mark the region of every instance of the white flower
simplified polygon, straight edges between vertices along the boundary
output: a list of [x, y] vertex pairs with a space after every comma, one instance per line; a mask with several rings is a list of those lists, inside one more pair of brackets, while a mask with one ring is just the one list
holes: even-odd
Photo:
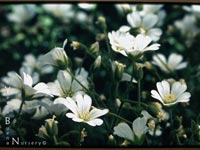
[[78, 6], [79, 7], [82, 9], [87, 10], [92, 10], [96, 8], [96, 4], [88, 3], [79, 3]]
[[133, 121], [132, 126], [132, 130], [127, 123], [120, 123], [116, 126], [114, 128], [114, 134], [120, 137], [124, 138], [133, 142], [134, 143], [138, 144], [138, 142], [140, 143], [143, 139], [144, 136], [147, 131], [147, 127], [146, 125], [147, 121], [145, 117], [140, 118], [139, 116], [138, 118]]
[[162, 33], [162, 30], [159, 28], [154, 28], [154, 27], [158, 22], [158, 16], [154, 14], [150, 13], [146, 15], [143, 17], [137, 12], [133, 12], [127, 15], [127, 20], [129, 24], [130, 24], [132, 28], [139, 28], [139, 33], [141, 33], [150, 36], [153, 41], [157, 41], [159, 40]]
[[134, 42], [134, 38], [135, 40], [134, 35], [133, 37], [130, 33], [126, 33], [118, 31], [113, 31], [110, 33], [108, 33], [108, 37], [112, 48], [113, 50], [120, 53], [125, 56], [127, 56], [126, 51], [125, 53], [125, 49], [132, 49]]
[[[57, 76], [57, 80], [54, 82], [48, 83], [48, 85], [53, 95], [60, 97], [66, 98], [67, 97], [72, 97], [76, 95], [78, 93], [83, 93], [84, 90], [82, 86], [75, 80], [72, 77], [67, 71], [59, 71]], [[89, 84], [87, 80], [88, 74], [88, 73], [84, 68], [80, 68], [75, 71], [75, 78], [79, 81], [80, 81], [87, 89]]]
[[12, 6], [12, 11], [14, 12], [9, 13], [7, 17], [8, 17], [9, 20], [20, 24], [21, 23], [23, 23], [34, 17], [34, 16], [36, 12], [35, 10], [37, 9], [34, 7], [37, 7], [33, 4], [27, 4], [25, 5], [16, 5]]
[[7, 87], [6, 87], [2, 89], [1, 88], [1, 92], [3, 96], [8, 96], [20, 94], [23, 90], [23, 92], [26, 98], [34, 98], [46, 95], [48, 95], [52, 96], [51, 93], [51, 92], [48, 87], [45, 83], [41, 82], [37, 84], [33, 87], [33, 80], [31, 76], [30, 75], [23, 72], [23, 77], [20, 77], [17, 73], [13, 72], [11, 72], [9, 73], [8, 74], [9, 77], [7, 77], [3, 78], [4, 82], [5, 83]]
[[63, 48], [57, 47], [52, 50], [46, 54], [42, 56], [40, 56], [39, 61], [42, 63], [40, 64], [47, 65], [51, 65], [55, 67], [59, 67], [58, 68], [63, 70], [67, 68], [68, 66], [68, 57], [64, 49], [65, 44], [66, 46], [67, 40], [68, 39], [66, 39], [63, 44]]
[[156, 43], [149, 46], [150, 42], [151, 44], [152, 39], [148, 36], [142, 35], [144, 34], [139, 34], [135, 37], [131, 35], [128, 33], [126, 33], [118, 31], [113, 31], [110, 33], [108, 33], [109, 40], [113, 50], [122, 54], [125, 56], [126, 56], [130, 55], [134, 57], [141, 56], [144, 52], [152, 50], [158, 50], [160, 45]]
[[173, 72], [173, 71], [182, 69], [187, 67], [187, 62], [182, 62], [183, 58], [182, 55], [177, 54], [175, 53], [171, 53], [167, 61], [166, 57], [162, 54], [158, 54], [153, 56], [153, 60], [152, 63], [157, 66], [163, 71], [167, 73]]
[[42, 64], [40, 64], [40, 62], [35, 56], [31, 54], [28, 54], [24, 56], [24, 60], [22, 64], [22, 67], [20, 69], [20, 73], [22, 76], [24, 71], [26, 73], [30, 75], [31, 75], [32, 79], [33, 77], [33, 82], [34, 84], [38, 82], [39, 80], [40, 74], [47, 74], [52, 72], [53, 71], [53, 67], [51, 66], [42, 66]]
[[175, 82], [171, 84], [168, 82], [164, 80], [161, 82], [157, 82], [157, 84], [156, 84], [158, 92], [156, 90], [152, 90], [151, 92], [151, 96], [156, 99], [160, 101], [163, 105], [168, 106], [170, 106], [180, 102], [189, 102], [191, 95], [189, 92], [185, 92], [187, 88], [187, 86], [186, 84], [182, 84], [179, 82]]
[[[49, 114], [49, 113], [46, 108], [42, 105], [40, 104], [42, 103], [46, 103], [46, 105], [50, 105], [53, 104], [50, 100], [46, 99], [39, 99], [41, 100], [25, 101], [22, 107], [22, 112], [26, 112], [27, 113], [32, 114], [32, 119], [36, 119], [37, 120], [42, 118]], [[2, 115], [4, 116], [9, 115], [9, 114], [14, 112], [14, 111], [18, 112], [21, 104], [23, 102], [19, 99], [13, 99], [9, 101], [8, 101], [4, 108], [3, 107]]]
[[142, 34], [138, 34], [135, 38], [133, 48], [131, 49], [125, 50], [126, 52], [127, 53], [134, 56], [140, 55], [147, 51], [151, 51], [158, 50], [160, 45], [161, 44], [154, 43], [156, 44], [148, 45], [151, 43], [152, 39], [148, 36], [146, 36]]
[[71, 18], [72, 19], [74, 17], [75, 13], [73, 9], [73, 5], [69, 4], [44, 4], [42, 5], [44, 9], [48, 12], [52, 14], [56, 17], [60, 18], [65, 22], [69, 22]]
[[185, 15], [183, 19], [181, 20], [179, 20], [175, 21], [174, 26], [175, 24], [175, 27], [181, 31], [181, 33], [183, 36], [188, 38], [188, 39], [192, 38], [198, 34], [200, 30], [197, 25], [197, 20], [194, 15]]
[[108, 111], [110, 110], [106, 109], [101, 110], [96, 108], [90, 107], [92, 106], [92, 102], [91, 97], [85, 94], [85, 95], [78, 94], [74, 101], [72, 98], [68, 97], [66, 99], [62, 98], [60, 98], [59, 103], [61, 103], [65, 105], [72, 113], [68, 113], [65, 115], [69, 118], [72, 118], [73, 121], [78, 122], [84, 122], [90, 125], [91, 126], [99, 126], [103, 124], [103, 120], [99, 118], [98, 117], [102, 116], [108, 113]]

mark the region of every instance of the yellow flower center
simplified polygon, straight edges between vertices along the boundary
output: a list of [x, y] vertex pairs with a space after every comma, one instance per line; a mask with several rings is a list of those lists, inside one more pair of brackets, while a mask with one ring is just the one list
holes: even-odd
[[84, 120], [85, 121], [89, 121], [89, 111], [85, 111], [87, 112], [83, 112], [79, 113], [79, 118]]
[[164, 96], [164, 102], [168, 104], [171, 103], [173, 103], [175, 100], [175, 95], [171, 94], [167, 94], [165, 95]]

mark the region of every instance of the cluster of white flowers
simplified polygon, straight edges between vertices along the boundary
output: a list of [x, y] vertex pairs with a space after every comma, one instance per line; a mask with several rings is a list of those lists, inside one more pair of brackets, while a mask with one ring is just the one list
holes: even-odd
[[[0, 95], [5, 103], [1, 112], [4, 117], [10, 114], [19, 115], [27, 113], [31, 115], [33, 119], [39, 119], [47, 117], [49, 115], [56, 115], [65, 114], [66, 120], [70, 119], [76, 123], [83, 123], [93, 127], [103, 125], [104, 121], [106, 128], [116, 136], [123, 138], [133, 144], [140, 145], [144, 142], [146, 133], [152, 136], [160, 136], [164, 127], [159, 124], [165, 121], [165, 125], [172, 126], [172, 122], [168, 122], [170, 116], [173, 121], [172, 114], [169, 115], [167, 111], [173, 109], [173, 106], [179, 103], [188, 103], [191, 97], [191, 93], [187, 91], [188, 87], [185, 80], [177, 80], [182, 75], [177, 74], [190, 65], [183, 56], [188, 57], [175, 52], [164, 51], [164, 43], [161, 38], [164, 31], [160, 30], [166, 15], [162, 5], [139, 5], [117, 4], [116, 8], [122, 16], [125, 15], [128, 25], [121, 25], [118, 30], [107, 31], [106, 19], [100, 16], [101, 23], [97, 22], [103, 27], [102, 37], [101, 40], [105, 40], [105, 48], [107, 45], [107, 49], [101, 50], [99, 39], [93, 44], [90, 47], [76, 41], [72, 41], [71, 46], [77, 52], [79, 48], [85, 52], [84, 59], [69, 58], [71, 51], [68, 53], [65, 48], [67, 47], [68, 39], [65, 40], [62, 47], [56, 47], [45, 54], [37, 57], [31, 54], [24, 55], [24, 61], [18, 73], [14, 71], [7, 72], [7, 76], [1, 78], [0, 89]], [[43, 13], [50, 14], [56, 18], [61, 18], [64, 24], [74, 20], [82, 22], [89, 20], [88, 13], [93, 11], [98, 8], [96, 4], [79, 3], [75, 5], [69, 4], [42, 4], [41, 7], [44, 11]], [[173, 23], [175, 28], [179, 29], [181, 34], [189, 38], [194, 38], [200, 30], [196, 23], [200, 13], [199, 6], [194, 5], [183, 8], [192, 14], [184, 16], [182, 20], [178, 20]], [[35, 5], [19, 5], [12, 8], [12, 12], [7, 16], [10, 21], [22, 24], [35, 16]], [[97, 83], [102, 80], [105, 76], [110, 75], [110, 77], [105, 79], [106, 84], [101, 84], [109, 89], [102, 90], [96, 89], [95, 74], [97, 71], [98, 77], [102, 77]], [[130, 121], [125, 117], [120, 116], [121, 110], [125, 108], [134, 112], [135, 117]], [[141, 86], [145, 86], [146, 82], [141, 82], [143, 79], [148, 81], [158, 89], [154, 90], [148, 89], [143, 90]], [[109, 117], [104, 119], [99, 118], [107, 114], [112, 115], [119, 119], [109, 123]], [[87, 56], [93, 58], [93, 64], [88, 66], [83, 63]], [[156, 75], [156, 78], [147, 77], [145, 76], [148, 71]], [[132, 93], [131, 88], [137, 90], [138, 101], [130, 100], [135, 98], [135, 91]], [[42, 130], [47, 128], [43, 126], [40, 130], [42, 135]], [[53, 116], [54, 124], [58, 123]], [[168, 79], [170, 75], [176, 79]], [[77, 66], [72, 63], [79, 61]], [[164, 72], [164, 74], [159, 74], [159, 71]], [[120, 83], [125, 80], [127, 83]], [[126, 90], [119, 88], [126, 87]], [[149, 57], [152, 61], [148, 61]], [[145, 64], [149, 63], [149, 67]], [[102, 72], [98, 72], [102, 68]], [[116, 108], [108, 108], [116, 106]], [[132, 128], [128, 125], [132, 124]]]

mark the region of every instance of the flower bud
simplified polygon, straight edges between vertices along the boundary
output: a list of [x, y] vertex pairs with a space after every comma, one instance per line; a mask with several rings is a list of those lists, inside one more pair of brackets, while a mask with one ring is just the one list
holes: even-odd
[[39, 131], [38, 136], [42, 138], [47, 139], [49, 138], [49, 136], [46, 129], [44, 125], [42, 125], [39, 129]]
[[151, 102], [151, 106], [152, 105], [159, 109], [160, 111], [162, 109], [162, 105], [158, 102]]
[[155, 128], [155, 121], [153, 119], [149, 119], [147, 123], [148, 126], [150, 130], [154, 130]]
[[136, 66], [135, 70], [136, 68], [135, 72], [136, 70], [136, 75], [139, 81], [140, 80], [143, 78], [143, 68], [145, 65], [140, 63], [136, 63], [135, 67]]
[[58, 121], [55, 120], [55, 116], [54, 115], [52, 119], [46, 119], [45, 121], [45, 125], [43, 125], [40, 127], [38, 136], [39, 136], [46, 139], [50, 138], [54, 136], [57, 136], [58, 132], [58, 125], [57, 127]]
[[102, 34], [97, 34], [96, 36], [96, 40], [99, 41], [101, 41], [105, 39], [106, 38], [105, 34], [101, 33]]
[[87, 132], [85, 128], [83, 128], [81, 132], [81, 142], [83, 142], [85, 137], [87, 137]]
[[80, 43], [76, 41], [72, 41], [71, 45], [70, 46], [74, 49], [72, 50], [76, 50], [79, 49], [81, 44]]
[[146, 109], [149, 113], [151, 115], [154, 117], [158, 117], [161, 112], [161, 110], [156, 107], [155, 106], [150, 104], [150, 105], [147, 106]]
[[92, 44], [90, 48], [91, 53], [94, 54], [98, 54], [99, 50], [99, 42], [96, 42]]
[[46, 65], [52, 65], [57, 67], [62, 70], [64, 70], [68, 67], [69, 63], [69, 59], [63, 48], [55, 47], [57, 48], [55, 48], [43, 56], [40, 57], [39, 60], [41, 63], [41, 64]]
[[94, 64], [94, 69], [96, 69], [100, 67], [101, 65], [101, 56], [100, 55], [95, 59]]
[[124, 70], [124, 68], [127, 66], [117, 61], [114, 62], [115, 68], [114, 72], [115, 76], [115, 79], [118, 81], [120, 81], [122, 77]]
[[106, 25], [106, 21], [105, 17], [101, 16], [99, 16], [96, 23], [100, 25], [103, 30], [105, 30], [107, 28]]

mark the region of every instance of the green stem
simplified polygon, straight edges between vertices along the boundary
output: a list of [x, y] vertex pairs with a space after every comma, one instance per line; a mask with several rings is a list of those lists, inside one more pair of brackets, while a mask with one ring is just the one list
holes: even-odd
[[138, 101], [139, 111], [141, 108], [141, 80], [139, 78], [138, 83]]
[[131, 124], [133, 123], [124, 118], [114, 113], [110, 112], [109, 113], [109, 114], [124, 121], [129, 124]]
[[[134, 101], [126, 99], [123, 99], [124, 102], [130, 102], [128, 103], [138, 104], [139, 102], [138, 101]], [[140, 102], [141, 105], [145, 107], [148, 107], [148, 105], [142, 102]]]
[[54, 145], [57, 145], [58, 141], [57, 143], [57, 139], [56, 136], [53, 136], [52, 138]]
[[176, 135], [177, 140], [179, 147], [181, 144], [181, 143], [177, 134]]
[[172, 127], [173, 122], [172, 115], [173, 117], [172, 109], [169, 110], [170, 116], [170, 123]]
[[17, 116], [17, 120], [19, 118], [21, 113], [24, 102], [25, 102], [24, 98], [22, 98], [22, 101], [20, 105], [19, 111]]

